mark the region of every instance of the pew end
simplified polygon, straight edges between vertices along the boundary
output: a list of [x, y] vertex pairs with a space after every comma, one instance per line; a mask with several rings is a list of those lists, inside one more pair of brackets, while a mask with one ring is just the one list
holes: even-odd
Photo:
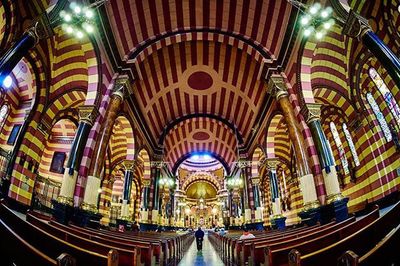
[[75, 266], [76, 264], [76, 259], [67, 253], [63, 253], [56, 259], [57, 261], [57, 266]]
[[107, 262], [107, 266], [118, 266], [119, 262], [119, 255], [117, 250], [111, 249], [108, 253], [107, 258], [108, 256]]
[[338, 258], [338, 266], [355, 266], [359, 265], [359, 256], [352, 251], [351, 250], [347, 250], [343, 255]]
[[301, 266], [301, 254], [298, 250], [294, 249], [293, 249], [289, 252], [288, 256], [289, 266]]

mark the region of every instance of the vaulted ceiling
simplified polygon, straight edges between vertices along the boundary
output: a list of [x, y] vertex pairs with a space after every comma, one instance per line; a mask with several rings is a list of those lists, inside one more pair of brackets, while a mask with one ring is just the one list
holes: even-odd
[[266, 91], [265, 74], [272, 69], [278, 69], [284, 62], [290, 39], [294, 17], [291, 7], [285, 0], [270, 1], [264, 0], [237, 0], [221, 1], [199, 0], [192, 1], [182, 0], [169, 1], [109, 0], [100, 10], [102, 17], [102, 33], [106, 40], [106, 49], [110, 54], [111, 62], [120, 73], [128, 74], [133, 79], [133, 93], [129, 101], [149, 142], [156, 152], [164, 151], [165, 160], [171, 161], [171, 169], [194, 152], [207, 152], [214, 155], [226, 166], [237, 159], [238, 146], [245, 148], [249, 146], [253, 140], [255, 132], [264, 116], [271, 100]]

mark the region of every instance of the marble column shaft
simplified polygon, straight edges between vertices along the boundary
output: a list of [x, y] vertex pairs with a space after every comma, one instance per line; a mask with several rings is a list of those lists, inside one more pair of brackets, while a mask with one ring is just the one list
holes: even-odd
[[285, 79], [280, 75], [272, 75], [269, 80], [268, 87], [269, 92], [276, 97], [278, 103], [281, 109], [289, 131], [289, 138], [291, 139], [297, 162], [297, 167], [305, 208], [314, 208], [320, 205], [317, 196], [314, 178], [311, 169], [307, 153], [307, 147], [304, 140], [300, 126], [295, 114], [294, 109], [290, 102]]
[[79, 113], [80, 121], [73, 142], [67, 163], [64, 171], [62, 183], [59, 196], [57, 200], [62, 203], [73, 205], [73, 196], [75, 188], [77, 178], [86, 143], [91, 129], [98, 114], [96, 106], [92, 105], [88, 105], [79, 107]]
[[101, 174], [103, 170], [106, 153], [108, 145], [112, 132], [113, 127], [119, 111], [123, 103], [123, 86], [118, 80], [112, 93], [110, 101], [108, 105], [99, 131], [99, 135], [96, 143], [89, 170], [89, 174], [87, 180], [82, 208], [88, 210], [95, 212], [97, 211], [97, 206], [98, 190], [101, 183]]

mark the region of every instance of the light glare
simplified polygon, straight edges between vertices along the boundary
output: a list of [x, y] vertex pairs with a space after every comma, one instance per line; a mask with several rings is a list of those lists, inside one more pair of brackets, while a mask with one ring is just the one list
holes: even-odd
[[11, 76], [8, 75], [3, 81], [3, 86], [6, 88], [10, 88], [12, 85], [12, 80]]
[[76, 34], [76, 35], [79, 39], [83, 38], [84, 35], [83, 34], [81, 31], [77, 31]]
[[89, 10], [86, 10], [85, 14], [88, 19], [89, 19], [93, 18], [94, 14], [92, 10], [88, 9]]
[[75, 6], [74, 11], [76, 14], [80, 14], [81, 12], [81, 7], [79, 6]]
[[64, 15], [64, 19], [66, 22], [70, 22], [72, 19], [71, 15], [67, 13]]
[[66, 30], [67, 32], [67, 33], [71, 34], [73, 32], [73, 28], [71, 26], [67, 26]]
[[305, 17], [302, 17], [301, 22], [302, 25], [307, 25], [309, 22], [310, 21], [308, 17], [307, 16], [303, 16]]

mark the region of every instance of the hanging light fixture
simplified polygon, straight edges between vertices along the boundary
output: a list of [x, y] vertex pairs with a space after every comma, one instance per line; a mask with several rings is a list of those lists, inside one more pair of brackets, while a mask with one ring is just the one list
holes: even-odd
[[300, 19], [300, 23], [303, 28], [303, 33], [305, 37], [309, 37], [314, 36], [317, 40], [322, 39], [326, 35], [328, 30], [335, 24], [335, 20], [332, 17], [333, 13], [333, 9], [329, 6], [324, 9], [321, 4], [317, 2], [310, 6], [308, 6], [298, 1], [294, 0], [287, 0], [292, 6], [296, 7], [299, 11], [303, 13]]

